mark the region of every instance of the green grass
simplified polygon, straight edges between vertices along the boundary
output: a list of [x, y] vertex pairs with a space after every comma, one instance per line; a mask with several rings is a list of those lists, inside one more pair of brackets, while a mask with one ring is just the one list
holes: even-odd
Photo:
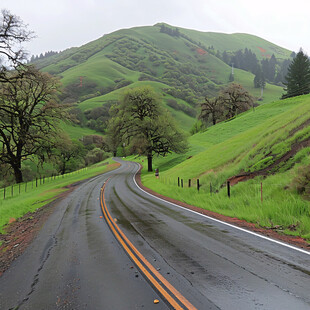
[[114, 163], [108, 165], [106, 160], [105, 162], [99, 163], [87, 168], [67, 174], [63, 176], [58, 176], [56, 179], [52, 178], [46, 178], [43, 185], [43, 180], [38, 181], [38, 187], [36, 187], [36, 181], [21, 184], [20, 193], [19, 192], [19, 185], [15, 185], [13, 189], [13, 197], [12, 194], [12, 187], [6, 188], [6, 198], [4, 201], [4, 189], [0, 189], [0, 233], [4, 233], [4, 227], [9, 221], [11, 217], [17, 219], [29, 212], [33, 212], [39, 208], [54, 200], [59, 194], [68, 190], [69, 189], [64, 187], [74, 183], [109, 171], [115, 169], [118, 165]]
[[[240, 183], [233, 187], [231, 199], [227, 198], [226, 188], [225, 184], [227, 179], [244, 171], [253, 171], [267, 167], [290, 150], [294, 144], [304, 140], [310, 136], [310, 126], [301, 127], [310, 117], [310, 96], [307, 95], [260, 106], [253, 111], [248, 111], [231, 121], [218, 124], [201, 133], [192, 136], [189, 140], [191, 146], [188, 152], [180, 155], [172, 154], [164, 158], [154, 157], [154, 167], [159, 168], [160, 178], [156, 179], [153, 174], [143, 170], [142, 181], [148, 187], [164, 195], [210, 210], [249, 221], [264, 226], [283, 225], [287, 233], [294, 234], [310, 239], [309, 203], [301, 198], [291, 184], [293, 179], [297, 174], [297, 167], [310, 164], [310, 148], [305, 148], [301, 150], [292, 158], [278, 167], [276, 175], [270, 175], [263, 180], [259, 177], [249, 181]], [[182, 178], [187, 185], [190, 178], [195, 186], [197, 177], [202, 185], [198, 194], [196, 188], [187, 188], [181, 189], [176, 186], [178, 177]], [[260, 200], [260, 182], [263, 182], [264, 194], [263, 204]], [[297, 224], [297, 231], [288, 231], [288, 226]], [[212, 184], [212, 190], [218, 192], [210, 195], [210, 184]]]
[[[159, 180], [154, 177], [150, 178], [143, 178], [144, 185], [162, 194], [198, 207], [219, 213], [227, 216], [234, 217], [253, 223], [263, 227], [273, 227], [277, 225], [283, 226], [284, 233], [301, 236], [310, 240], [310, 217], [309, 202], [302, 200], [295, 192], [283, 189], [291, 179], [290, 172], [268, 177], [265, 181], [258, 178], [245, 182], [241, 182], [231, 188], [231, 198], [227, 197], [226, 188], [220, 189], [218, 193], [212, 193], [211, 195], [209, 190], [201, 190], [198, 192], [195, 186], [191, 188], [179, 188], [175, 179], [164, 178], [162, 175]], [[291, 225], [297, 225], [297, 231], [292, 231], [287, 228]], [[263, 183], [263, 201], [261, 201], [261, 195], [260, 191], [261, 185], [261, 180]]]
[[91, 57], [85, 62], [79, 65], [69, 69], [63, 74], [62, 82], [65, 86], [69, 84], [80, 83], [80, 76], [84, 76], [83, 81], [86, 82], [93, 82], [100, 86], [106, 86], [113, 85], [115, 80], [122, 78], [133, 81], [138, 81], [139, 73], [128, 69], [108, 59], [101, 52]]
[[74, 125], [71, 123], [66, 122], [62, 122], [60, 125], [60, 128], [69, 135], [71, 139], [76, 139], [76, 140], [80, 139], [84, 136], [89, 135], [102, 135], [102, 133], [99, 133], [96, 131], [86, 127], [82, 127], [75, 125]]

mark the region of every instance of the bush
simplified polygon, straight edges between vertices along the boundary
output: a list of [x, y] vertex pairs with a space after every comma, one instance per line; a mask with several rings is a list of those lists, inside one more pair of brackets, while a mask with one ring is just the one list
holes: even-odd
[[179, 104], [176, 100], [172, 99], [167, 99], [167, 105], [176, 110], [179, 110], [192, 117], [196, 117], [196, 110], [184, 104]]
[[93, 148], [95, 149], [90, 150], [87, 154], [85, 158], [85, 162], [86, 166], [88, 166], [99, 162], [104, 160], [105, 159], [109, 157], [109, 155], [102, 150], [98, 148]]
[[292, 183], [292, 186], [295, 187], [298, 193], [298, 194], [303, 195], [308, 199], [310, 199], [310, 165], [309, 165], [305, 167], [301, 167], [298, 171], [298, 176], [295, 178], [294, 179]]

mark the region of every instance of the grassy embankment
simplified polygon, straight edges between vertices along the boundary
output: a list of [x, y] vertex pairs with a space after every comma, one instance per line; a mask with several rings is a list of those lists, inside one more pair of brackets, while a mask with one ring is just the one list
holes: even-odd
[[[309, 202], [298, 195], [291, 181], [298, 175], [300, 167], [310, 164], [310, 147], [302, 148], [288, 160], [278, 165], [266, 176], [259, 176], [251, 180], [239, 183], [231, 188], [231, 198], [228, 198], [225, 184], [227, 179], [240, 173], [255, 171], [268, 167], [278, 159], [310, 137], [310, 129], [306, 122], [310, 119], [310, 96], [302, 96], [261, 106], [244, 114], [229, 122], [224, 122], [210, 128], [206, 132], [197, 134], [189, 138], [190, 148], [188, 152], [182, 155], [172, 154], [164, 158], [154, 158], [154, 167], [158, 167], [160, 171], [160, 179], [155, 179], [154, 174], [147, 173], [146, 169], [143, 170], [142, 179], [144, 185], [162, 194], [190, 204], [229, 216], [243, 219], [261, 226], [270, 227], [280, 225], [285, 233], [304, 237], [310, 240], [310, 213]], [[184, 180], [185, 188], [178, 188], [177, 183], [178, 176]], [[202, 185], [198, 194], [196, 187], [197, 177]], [[261, 181], [263, 185], [263, 202], [261, 202], [260, 189]], [[187, 188], [188, 179], [192, 179], [193, 187]], [[213, 188], [210, 194], [210, 183]]]
[[19, 195], [19, 185], [15, 185], [13, 189], [13, 198], [12, 195], [12, 187], [6, 188], [6, 198], [4, 201], [4, 189], [0, 189], [0, 233], [4, 232], [3, 228], [9, 221], [11, 217], [17, 219], [29, 212], [33, 212], [39, 208], [56, 199], [58, 195], [68, 190], [67, 186], [76, 182], [90, 178], [117, 168], [119, 164], [113, 162], [109, 164], [107, 160], [106, 161], [99, 163], [87, 168], [60, 176], [55, 179], [53, 178], [46, 178], [43, 185], [43, 181], [38, 181], [38, 188], [35, 181], [21, 184]]

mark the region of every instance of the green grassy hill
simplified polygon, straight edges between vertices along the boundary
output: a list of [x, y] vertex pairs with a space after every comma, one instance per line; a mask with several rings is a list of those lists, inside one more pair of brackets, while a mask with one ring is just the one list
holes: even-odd
[[[62, 76], [61, 80], [65, 88], [64, 101], [77, 102], [82, 111], [100, 106], [111, 100], [118, 100], [121, 93], [124, 89], [138, 85], [142, 82], [152, 85], [162, 95], [163, 103], [167, 105], [169, 99], [175, 100], [178, 104], [168, 107], [179, 123], [184, 125], [184, 129], [189, 130], [195, 121], [193, 109], [203, 100], [204, 96], [216, 96], [221, 87], [228, 84], [231, 71], [231, 67], [222, 61], [216, 54], [225, 51], [232, 52], [246, 48], [250, 49], [256, 54], [258, 59], [267, 58], [274, 54], [279, 60], [289, 58], [291, 52], [258, 37], [246, 34], [229, 34], [202, 32], [179, 28], [177, 36], [161, 32], [162, 23], [151, 26], [119, 30], [77, 48], [72, 48], [60, 53], [37, 61], [36, 65], [45, 71]], [[235, 82], [240, 83], [257, 98], [261, 96], [260, 89], [255, 89], [253, 85], [254, 74], [243, 70], [235, 69], [234, 74]], [[267, 84], [265, 89], [262, 103], [269, 103], [279, 98], [283, 91], [282, 87]], [[170, 29], [175, 29], [175, 27], [163, 24]], [[184, 110], [184, 105], [189, 107]]]
[[[190, 138], [191, 147], [188, 153], [180, 155], [174, 154], [170, 155], [165, 158], [155, 158], [154, 167], [159, 167], [160, 178], [156, 179], [153, 174], [143, 173], [143, 183], [154, 190], [166, 195], [191, 204], [230, 216], [241, 218], [265, 227], [273, 227], [278, 225], [287, 233], [302, 236], [310, 240], [310, 215], [309, 202], [303, 199], [296, 191], [296, 180], [301, 178], [301, 173], [310, 163], [310, 129], [309, 125], [310, 115], [310, 95], [270, 103], [246, 112], [233, 120], [217, 124], [206, 131], [195, 135]], [[229, 178], [233, 184], [236, 180], [232, 177], [242, 175], [247, 181], [237, 183], [231, 188], [232, 197], [227, 198], [226, 182]], [[184, 180], [186, 187], [182, 189], [177, 186], [178, 177]], [[198, 194], [196, 187], [196, 179], [200, 180], [201, 187]], [[260, 191], [261, 181], [263, 185], [263, 202], [261, 202]], [[187, 188], [188, 179], [192, 180], [194, 187]]]

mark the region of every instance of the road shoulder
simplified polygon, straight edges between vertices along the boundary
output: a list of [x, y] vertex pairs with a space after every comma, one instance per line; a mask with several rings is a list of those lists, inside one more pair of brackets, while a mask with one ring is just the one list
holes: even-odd
[[277, 240], [303, 249], [310, 250], [310, 244], [304, 239], [300, 237], [296, 236], [291, 236], [282, 234], [277, 231], [273, 229], [269, 229], [260, 227], [253, 223], [246, 222], [245, 220], [241, 220], [237, 218], [230, 217], [211, 211], [194, 206], [188, 204], [183, 202], [178, 201], [169, 197], [167, 197], [158, 193], [143, 185], [141, 179], [141, 166], [140, 169], [136, 175], [135, 174], [135, 179], [138, 185], [145, 191], [157, 197], [178, 205], [196, 212], [216, 219], [248, 230], [268, 237]]

